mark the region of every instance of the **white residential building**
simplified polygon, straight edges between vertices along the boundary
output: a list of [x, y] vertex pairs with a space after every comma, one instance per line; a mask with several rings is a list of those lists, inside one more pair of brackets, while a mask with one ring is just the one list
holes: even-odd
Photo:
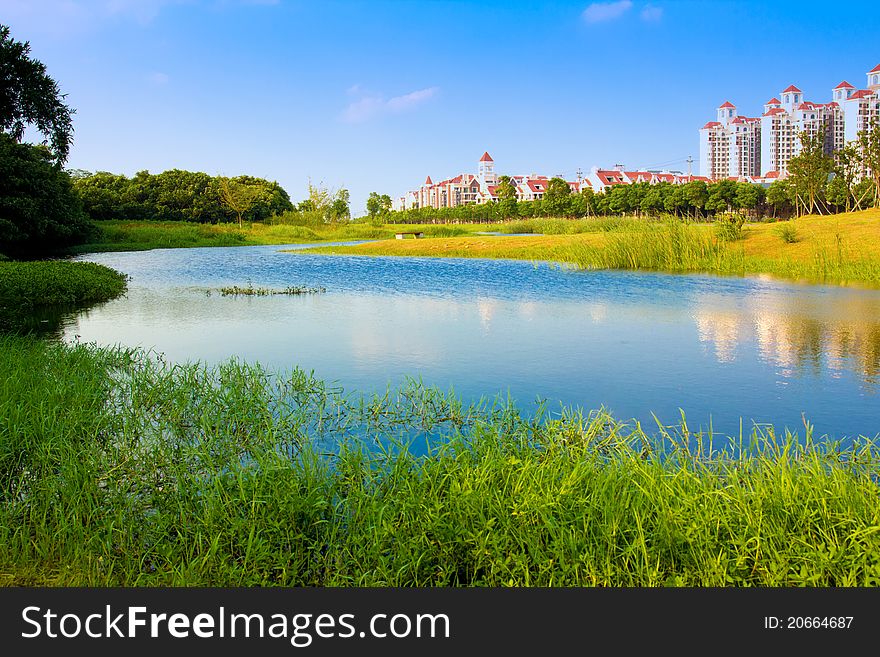
[[734, 105], [727, 101], [718, 108], [716, 120], [708, 122], [700, 130], [700, 170], [702, 175], [712, 179], [732, 178], [770, 180], [787, 176], [789, 160], [801, 151], [800, 136], [802, 132], [823, 134], [826, 152], [831, 155], [847, 142], [855, 139], [858, 133], [880, 119], [880, 65], [868, 72], [868, 89], [858, 90], [845, 80], [832, 89], [830, 102], [816, 103], [805, 100], [802, 90], [792, 84], [765, 104], [761, 118], [740, 117]]
[[[461, 173], [454, 177], [434, 183], [429, 175], [418, 189], [410, 191], [393, 201], [393, 209], [399, 210], [424, 207], [441, 208], [477, 203], [485, 203], [497, 200], [496, 192], [499, 178], [494, 169], [494, 159], [485, 151], [477, 165], [477, 174]], [[550, 179], [546, 176], [533, 173], [528, 175], [514, 175], [510, 177], [516, 189], [517, 200], [524, 201], [538, 200], [544, 197]], [[586, 180], [568, 181], [569, 187], [575, 192], [580, 191], [584, 186], [589, 184]]]

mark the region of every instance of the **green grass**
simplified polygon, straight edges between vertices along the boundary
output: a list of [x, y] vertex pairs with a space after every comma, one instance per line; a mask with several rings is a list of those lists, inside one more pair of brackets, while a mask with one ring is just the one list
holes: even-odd
[[793, 244], [797, 242], [799, 238], [798, 237], [796, 227], [788, 223], [783, 223], [777, 226], [775, 231], [782, 241], [788, 244]]
[[551, 235], [564, 235], [606, 232], [640, 228], [653, 220], [624, 217], [597, 217], [585, 219], [574, 219], [544, 218], [509, 221], [498, 225], [499, 232], [511, 234], [524, 233]]
[[[359, 586], [796, 586], [877, 586], [880, 582], [880, 497], [877, 447], [865, 438], [847, 446], [758, 429], [724, 451], [713, 450], [707, 437], [659, 427], [653, 436], [598, 411], [522, 417], [513, 406], [498, 403], [466, 407], [456, 397], [412, 383], [378, 398], [346, 397], [300, 370], [278, 374], [232, 360], [211, 369], [195, 364], [172, 365], [138, 351], [0, 337], [0, 582], [11, 585], [234, 586], [274, 585]], [[409, 450], [399, 441], [403, 433], [433, 440], [431, 450]]]
[[[806, 282], [880, 287], [880, 209], [828, 217], [805, 217], [787, 222], [786, 235], [795, 235], [795, 241], [780, 240], [779, 224], [759, 223], [740, 225], [735, 222], [689, 223], [673, 219], [662, 221], [607, 219], [595, 219], [570, 222], [578, 232], [554, 233], [552, 227], [546, 235], [489, 237], [470, 236], [466, 239], [391, 240], [352, 246], [325, 246], [298, 252], [343, 255], [377, 255], [500, 258], [567, 263], [585, 269], [635, 269], [685, 273], [708, 273], [726, 275], [767, 275]], [[538, 223], [528, 222], [523, 225], [513, 223], [504, 225], [515, 233], [538, 229]], [[564, 223], [568, 220], [541, 220]]]
[[240, 228], [237, 223], [219, 224], [204, 224], [187, 222], [115, 221], [96, 222], [100, 239], [96, 242], [77, 246], [69, 249], [69, 253], [140, 250], [163, 248], [222, 247], [365, 240], [392, 239], [398, 230], [419, 230], [432, 237], [448, 237], [469, 235], [476, 231], [485, 229], [485, 225], [452, 226], [448, 225], [408, 225], [403, 227], [392, 225], [361, 223], [312, 224], [304, 225], [285, 223], [249, 223]]
[[33, 309], [41, 306], [82, 304], [105, 301], [121, 294], [126, 286], [126, 276], [112, 269], [96, 263], [59, 261], [6, 261], [0, 263], [0, 305], [14, 309]]
[[221, 296], [261, 296], [284, 295], [297, 295], [314, 294], [326, 292], [326, 288], [320, 287], [290, 286], [280, 289], [260, 287], [254, 287], [250, 282], [247, 287], [235, 286], [223, 287], [219, 289]]

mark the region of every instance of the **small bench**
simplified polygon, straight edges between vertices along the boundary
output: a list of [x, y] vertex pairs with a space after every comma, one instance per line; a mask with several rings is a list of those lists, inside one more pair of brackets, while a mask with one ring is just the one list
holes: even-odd
[[395, 234], [395, 239], [404, 239], [408, 235], [413, 235], [415, 239], [423, 238], [425, 233], [421, 232], [412, 231], [414, 232], [400, 232]]

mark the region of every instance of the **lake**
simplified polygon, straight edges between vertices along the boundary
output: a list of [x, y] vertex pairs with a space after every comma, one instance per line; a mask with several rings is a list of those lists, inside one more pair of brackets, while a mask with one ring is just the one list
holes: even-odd
[[[690, 426], [728, 434], [749, 433], [754, 422], [803, 432], [805, 417], [819, 434], [837, 438], [880, 434], [880, 291], [788, 283], [763, 277], [744, 278], [617, 271], [584, 271], [521, 261], [308, 255], [281, 252], [301, 245], [160, 250], [85, 255], [77, 259], [99, 262], [132, 276], [125, 296], [67, 318], [62, 331], [66, 340], [149, 347], [176, 361], [197, 360], [212, 363], [234, 356], [282, 370], [298, 366], [349, 391], [381, 392], [411, 376], [471, 400], [509, 395], [527, 413], [542, 399], [552, 412], [564, 405], [593, 409], [604, 406], [620, 419], [636, 419], [649, 431], [658, 417], [663, 424], [677, 423], [683, 410]], [[325, 293], [295, 296], [223, 297], [219, 287], [250, 284], [256, 287], [324, 287]]]

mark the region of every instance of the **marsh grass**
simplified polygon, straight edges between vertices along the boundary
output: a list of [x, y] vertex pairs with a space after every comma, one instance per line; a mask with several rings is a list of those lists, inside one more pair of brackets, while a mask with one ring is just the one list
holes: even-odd
[[795, 244], [799, 239], [796, 227], [790, 223], [781, 223], [775, 228], [775, 232], [784, 243], [789, 244]]
[[527, 233], [551, 235], [578, 234], [616, 231], [631, 229], [638, 229], [647, 224], [654, 223], [653, 219], [625, 217], [593, 217], [595, 218], [577, 219], [543, 218], [511, 221], [502, 223], [498, 228], [499, 232], [512, 234], [519, 233]]
[[880, 583], [880, 506], [877, 446], [864, 438], [845, 445], [814, 440], [808, 425], [802, 437], [762, 427], [720, 449], [718, 438], [689, 431], [686, 425], [657, 428], [654, 435], [597, 411], [587, 414], [572, 410], [526, 417], [502, 400], [466, 406], [456, 397], [414, 382], [376, 397], [349, 397], [300, 370], [279, 374], [233, 360], [211, 368], [196, 364], [171, 364], [144, 352], [0, 337], [0, 568], [7, 584], [70, 585], [566, 586], [577, 585], [646, 586], [874, 586]]
[[250, 282], [247, 287], [236, 286], [222, 287], [219, 291], [222, 296], [262, 296], [285, 295], [297, 295], [316, 294], [326, 292], [326, 288], [321, 287], [291, 286], [279, 289], [260, 287], [255, 287]]
[[569, 250], [560, 249], [557, 256], [584, 268], [654, 270], [674, 272], [696, 271], [732, 273], [744, 271], [743, 252], [727, 247], [723, 241], [714, 236], [703, 226], [696, 226], [677, 221], [645, 224], [639, 230], [613, 233], [609, 235], [604, 246], [596, 247], [585, 244], [572, 246]]
[[[223, 247], [362, 240], [391, 239], [401, 227], [393, 225], [348, 222], [328, 223], [299, 219], [287, 221], [276, 217], [273, 221], [246, 224], [241, 228], [236, 224], [205, 224], [189, 222], [117, 221], [96, 222], [100, 239], [95, 242], [71, 248], [69, 252], [78, 254], [93, 252], [139, 250], [162, 248]], [[465, 236], [484, 229], [486, 224], [465, 226], [441, 225], [407, 225], [404, 230], [419, 230], [431, 237]]]
[[59, 261], [1, 261], [0, 266], [0, 331], [26, 331], [42, 328], [41, 322], [50, 323], [49, 330], [57, 324], [56, 310], [73, 310], [114, 298], [126, 290], [127, 276], [107, 267], [94, 263]]

